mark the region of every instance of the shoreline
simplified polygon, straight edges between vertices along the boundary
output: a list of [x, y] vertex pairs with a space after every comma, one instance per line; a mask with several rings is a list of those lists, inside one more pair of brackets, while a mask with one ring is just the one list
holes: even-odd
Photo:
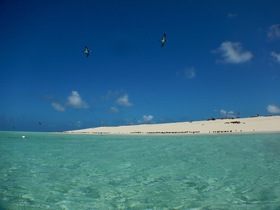
[[69, 134], [80, 134], [103, 135], [202, 135], [235, 134], [272, 133], [280, 133], [280, 116], [259, 116], [257, 117], [253, 117], [245, 118], [205, 120], [201, 121], [185, 122], [170, 123], [156, 124], [146, 124], [123, 126], [116, 126], [100, 127], [66, 131], [60, 133]]

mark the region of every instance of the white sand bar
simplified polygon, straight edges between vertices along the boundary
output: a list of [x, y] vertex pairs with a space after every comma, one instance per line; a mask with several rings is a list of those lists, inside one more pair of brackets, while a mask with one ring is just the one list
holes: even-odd
[[63, 132], [65, 133], [84, 134], [104, 134], [121, 135], [125, 134], [136, 135], [183, 135], [206, 134], [215, 134], [246, 133], [280, 133], [280, 116], [268, 116], [266, 117], [260, 116], [258, 117], [245, 118], [229, 119], [220, 119], [203, 121], [185, 122], [172, 123], [156, 124], [151, 124], [133, 125], [127, 126], [105, 127], [100, 127], [77, 130]]

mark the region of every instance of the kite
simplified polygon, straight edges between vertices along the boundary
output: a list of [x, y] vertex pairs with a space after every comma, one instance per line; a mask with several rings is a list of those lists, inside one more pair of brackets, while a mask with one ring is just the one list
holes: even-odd
[[165, 32], [164, 34], [161, 40], [160, 39], [161, 43], [161, 47], [163, 47], [166, 41], [167, 41]]
[[84, 52], [87, 58], [89, 56], [91, 51], [90, 51], [88, 47], [85, 46], [84, 48]]

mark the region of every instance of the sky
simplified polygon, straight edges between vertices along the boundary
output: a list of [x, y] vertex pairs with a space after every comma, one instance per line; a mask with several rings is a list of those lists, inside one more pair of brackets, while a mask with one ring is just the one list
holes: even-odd
[[[0, 0], [0, 130], [39, 131], [61, 131], [104, 126], [111, 126], [150, 123], [163, 123], [202, 120], [211, 118], [246, 117], [261, 115], [276, 115], [280, 113], [280, 0], [237, 0], [233, 1], [207, 0], [67, 0], [55, 1], [31, 0]], [[167, 42], [161, 47], [161, 37], [166, 33]], [[85, 45], [92, 51], [87, 58], [84, 52]]]

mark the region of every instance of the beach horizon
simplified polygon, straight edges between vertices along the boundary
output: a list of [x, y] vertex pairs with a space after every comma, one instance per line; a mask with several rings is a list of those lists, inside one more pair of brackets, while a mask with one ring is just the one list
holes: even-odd
[[199, 134], [203, 135], [210, 134], [240, 134], [263, 133], [280, 133], [280, 116], [258, 116], [254, 117], [241, 118], [223, 119], [217, 119], [213, 118], [206, 120], [197, 121], [181, 122], [170, 123], [150, 124], [129, 125], [117, 126], [105, 126], [90, 128], [75, 130], [64, 131], [61, 133], [72, 134], [76, 134], [117, 135], [190, 135]]

